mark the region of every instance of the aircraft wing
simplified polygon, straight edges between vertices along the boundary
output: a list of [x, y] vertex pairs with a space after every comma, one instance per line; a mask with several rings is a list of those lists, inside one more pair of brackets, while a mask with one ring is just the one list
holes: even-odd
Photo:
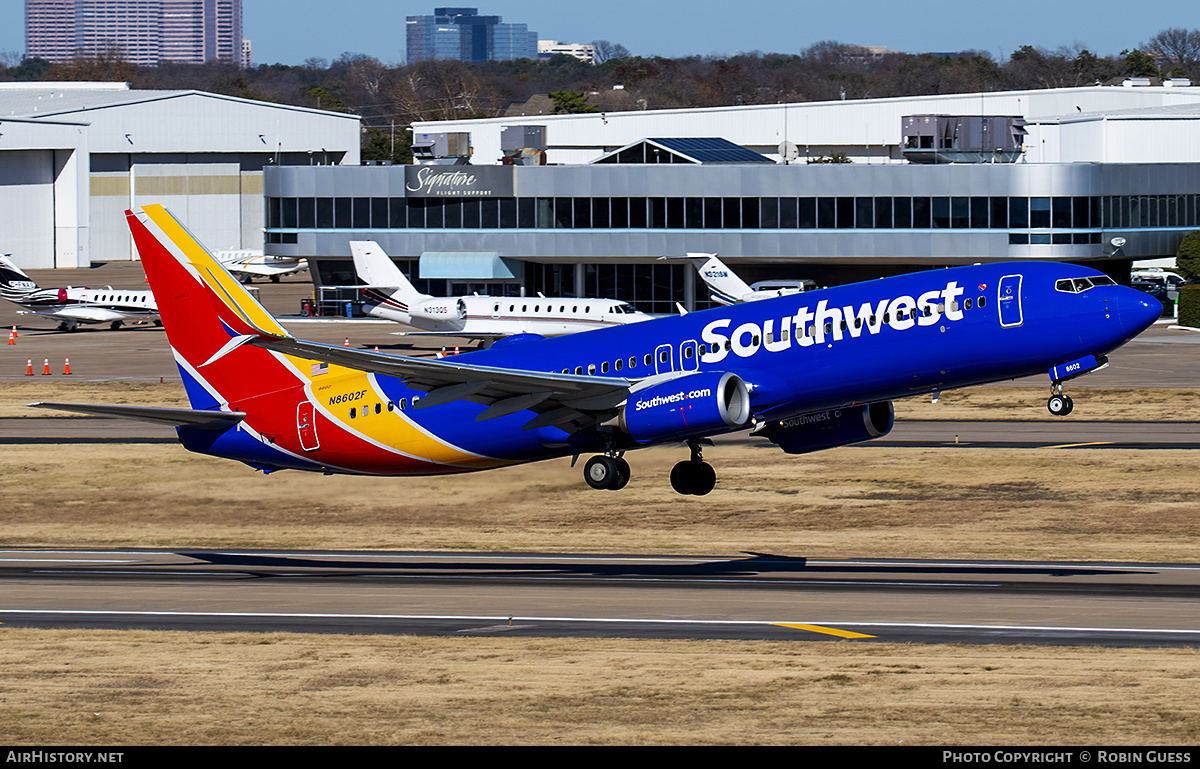
[[27, 404], [28, 407], [52, 409], [93, 415], [119, 417], [172, 426], [186, 426], [200, 429], [221, 431], [233, 426], [242, 421], [247, 415], [242, 412], [231, 412], [170, 408], [82, 404], [54, 402], [36, 402]]
[[143, 312], [133, 313], [100, 306], [79, 304], [63, 306], [52, 310], [28, 310], [24, 313], [36, 314], [48, 317], [69, 320], [82, 323], [99, 323], [139, 319], [148, 320], [159, 318], [157, 314]]
[[539, 415], [525, 425], [525, 430], [552, 425], [571, 431], [605, 420], [628, 396], [632, 382], [623, 378], [563, 374], [483, 366], [456, 361], [452, 358], [435, 359], [408, 357], [299, 340], [291, 337], [264, 335], [246, 341], [253, 345], [277, 352], [401, 379], [413, 388], [428, 392], [414, 404], [414, 408], [423, 408], [461, 399], [489, 406], [475, 418], [483, 421], [530, 409]]
[[249, 344], [281, 353], [401, 379], [413, 389], [426, 391], [427, 395], [413, 404], [413, 408], [424, 408], [460, 399], [488, 405], [474, 420], [481, 422], [529, 409], [537, 414], [524, 428], [559, 426], [569, 432], [604, 420], [629, 396], [630, 380], [616, 377], [592, 377], [468, 364], [450, 359], [412, 358], [299, 340], [293, 337], [261, 336]]

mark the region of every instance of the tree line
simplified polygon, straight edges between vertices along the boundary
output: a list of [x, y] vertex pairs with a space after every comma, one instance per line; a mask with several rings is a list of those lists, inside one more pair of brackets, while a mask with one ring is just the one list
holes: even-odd
[[445, 60], [391, 66], [363, 54], [345, 53], [332, 62], [314, 57], [299, 65], [265, 64], [249, 70], [214, 62], [202, 65], [165, 62], [153, 67], [130, 65], [117, 51], [60, 64], [0, 53], [0, 81], [128, 81], [134, 89], [194, 90], [362, 115], [364, 159], [408, 162], [410, 133], [402, 129], [415, 121], [489, 117], [514, 114], [680, 108], [1052, 88], [1114, 83], [1130, 77], [1180, 77], [1200, 81], [1200, 31], [1172, 27], [1117, 55], [1099, 55], [1079, 46], [1054, 49], [1022, 46], [1001, 63], [985, 52], [969, 50], [950, 53], [882, 53], [833, 41], [818, 42], [797, 54], [749, 52], [733, 56], [635, 57], [619, 44], [597, 40], [597, 65], [560, 54], [545, 62], [523, 60], [474, 64]]

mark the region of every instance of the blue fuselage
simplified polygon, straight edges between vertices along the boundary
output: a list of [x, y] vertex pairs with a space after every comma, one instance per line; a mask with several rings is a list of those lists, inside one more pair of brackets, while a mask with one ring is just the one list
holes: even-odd
[[[748, 384], [755, 420], [776, 419], [852, 404], [873, 402], [1044, 373], [1053, 366], [1088, 355], [1101, 356], [1122, 345], [1150, 325], [1159, 316], [1160, 304], [1139, 291], [1116, 285], [1097, 285], [1079, 293], [1057, 289], [1061, 281], [1102, 275], [1093, 269], [1064, 264], [1032, 262], [994, 264], [929, 271], [765, 300], [559, 338], [522, 340], [463, 355], [462, 362], [511, 369], [642, 379], [686, 372], [734, 372]], [[419, 424], [458, 446], [486, 455], [526, 461], [560, 454], [596, 450], [601, 443], [595, 430], [569, 435], [556, 428], [521, 430], [531, 415], [527, 412], [485, 422], [474, 421], [483, 406], [462, 400], [407, 414]], [[396, 402], [423, 395], [396, 380], [378, 377], [379, 386]]]

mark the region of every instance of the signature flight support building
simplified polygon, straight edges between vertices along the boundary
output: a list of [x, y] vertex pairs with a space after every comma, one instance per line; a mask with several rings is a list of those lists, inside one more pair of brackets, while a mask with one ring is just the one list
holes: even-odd
[[[1107, 87], [849, 102], [578, 115], [418, 124], [417, 133], [470, 132], [474, 165], [266, 168], [267, 253], [307, 256], [315, 266], [314, 279], [329, 286], [353, 283], [348, 241], [373, 238], [432, 294], [461, 289], [624, 298], [649, 312], [672, 312], [676, 301], [691, 307], [708, 306], [690, 264], [658, 260], [692, 251], [715, 252], [745, 278], [792, 277], [833, 284], [943, 265], [1028, 259], [1086, 263], [1121, 278], [1134, 260], [1173, 256], [1184, 233], [1200, 227], [1200, 87], [1175, 86]], [[502, 145], [502, 131], [536, 123], [547, 165], [504, 165], [519, 154]], [[842, 153], [850, 163], [805, 162]]]

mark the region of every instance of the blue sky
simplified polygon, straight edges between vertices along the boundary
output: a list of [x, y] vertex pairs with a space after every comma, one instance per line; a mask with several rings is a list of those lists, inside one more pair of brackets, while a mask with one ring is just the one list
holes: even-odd
[[[681, 4], [638, 0], [603, 0], [584, 3], [550, 2], [530, 0], [495, 0], [479, 6], [480, 12], [527, 24], [543, 38], [577, 42], [606, 39], [623, 44], [634, 54], [668, 56], [730, 54], [745, 51], [796, 53], [822, 39], [912, 52], [972, 49], [985, 51], [1003, 62], [1015, 48], [1028, 44], [1050, 48], [1079, 44], [1099, 54], [1116, 54], [1169, 27], [1200, 28], [1200, 12], [1194, 0], [1162, 0], [1146, 5], [1110, 0], [1053, 0], [1032, 4], [993, 4], [991, 11], [979, 11], [974, 3], [900, 3], [893, 0], [852, 0], [850, 5], [828, 2], [695, 0], [683, 12]], [[383, 0], [244, 0], [244, 35], [253, 41], [254, 63], [298, 64], [311, 57], [333, 60], [344, 52], [365, 53], [389, 64], [404, 61], [404, 17], [431, 13], [436, 0], [426, 5]], [[0, 51], [22, 52], [24, 0], [0, 0]]]

